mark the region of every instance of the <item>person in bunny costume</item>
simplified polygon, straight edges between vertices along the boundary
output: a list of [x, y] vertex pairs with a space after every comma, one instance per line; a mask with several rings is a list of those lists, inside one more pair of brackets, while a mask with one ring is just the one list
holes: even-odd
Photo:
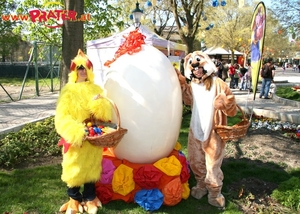
[[[177, 73], [182, 91], [183, 102], [187, 105], [192, 105], [192, 112], [188, 140], [188, 158], [190, 166], [195, 176], [197, 183], [191, 190], [191, 194], [195, 199], [200, 199], [208, 193], [208, 203], [216, 207], [225, 207], [225, 199], [221, 192], [224, 177], [221, 168], [224, 155], [225, 143], [216, 132], [214, 129], [215, 124], [223, 125], [227, 125], [227, 116], [236, 116], [237, 110], [235, 98], [227, 84], [221, 79], [214, 74], [217, 70], [214, 64], [207, 54], [200, 51], [196, 51], [187, 55], [184, 62], [184, 72], [185, 78], [178, 70]], [[189, 84], [186, 82], [186, 78], [191, 80]]]

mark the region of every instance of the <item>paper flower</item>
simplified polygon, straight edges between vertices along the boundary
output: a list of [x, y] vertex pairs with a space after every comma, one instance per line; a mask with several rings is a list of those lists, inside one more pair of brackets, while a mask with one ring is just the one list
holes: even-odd
[[182, 166], [180, 177], [181, 178], [181, 182], [183, 183], [187, 182], [190, 177], [190, 172], [187, 161], [184, 155], [180, 155], [179, 154], [178, 159], [180, 162]]
[[190, 183], [186, 182], [182, 184], [183, 189], [182, 198], [186, 200], [186, 198], [187, 200], [190, 194], [190, 191], [189, 184]]
[[111, 185], [98, 185], [99, 183], [100, 182], [96, 183], [96, 194], [99, 199], [102, 203], [102, 204], [106, 204], [111, 201], [112, 198], [114, 193], [113, 194], [112, 187]]
[[164, 197], [162, 193], [157, 189], [153, 189], [147, 190], [141, 189], [143, 190], [138, 191], [135, 196], [133, 200], [147, 211], [154, 211], [159, 209], [163, 203], [164, 199]]
[[178, 142], [177, 142], [174, 148], [174, 149], [178, 151], [182, 149], [180, 148], [182, 148], [180, 143]]
[[175, 176], [180, 175], [182, 166], [179, 160], [173, 155], [167, 158], [163, 158], [154, 163], [153, 165], [157, 168], [163, 172], [167, 175], [170, 176]]
[[183, 192], [184, 191], [179, 177], [176, 177], [165, 186], [162, 190], [162, 192], [164, 196], [164, 204], [169, 206], [173, 206], [177, 204], [181, 201]]
[[112, 181], [112, 185], [113, 191], [124, 196], [128, 194], [135, 188], [135, 184], [133, 178], [133, 169], [123, 164], [121, 164], [114, 172], [113, 178]]
[[100, 182], [103, 184], [111, 184], [114, 172], [116, 168], [111, 160], [107, 159], [108, 158], [103, 158], [102, 163], [102, 171], [101, 178]]
[[146, 165], [142, 167], [141, 167], [134, 173], [134, 177], [133, 178], [136, 184], [140, 186], [141, 188], [146, 189], [150, 189], [157, 188], [159, 184], [160, 180], [163, 175], [163, 173], [152, 165]]

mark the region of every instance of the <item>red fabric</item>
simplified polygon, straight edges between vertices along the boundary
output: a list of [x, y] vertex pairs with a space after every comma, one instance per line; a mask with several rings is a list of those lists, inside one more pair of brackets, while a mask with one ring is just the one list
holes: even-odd
[[187, 162], [186, 158], [183, 156], [179, 155], [178, 158], [182, 166], [180, 177], [181, 179], [181, 183], [183, 183], [187, 182], [190, 177], [190, 175]]
[[128, 194], [124, 196], [120, 194], [116, 193], [115, 192], [112, 198], [112, 200], [122, 200], [127, 203], [133, 202], [134, 200], [134, 195], [135, 195], [137, 191], [142, 190], [140, 189], [142, 188], [137, 185], [135, 185], [135, 189], [133, 190]]
[[230, 75], [234, 75], [235, 73], [235, 68], [232, 64], [229, 68], [229, 73]]
[[97, 182], [96, 185], [96, 194], [99, 199], [102, 203], [102, 204], [106, 204], [111, 201], [114, 193], [113, 194], [112, 186], [111, 184], [107, 184], [107, 185], [100, 184], [100, 182]]
[[159, 186], [160, 180], [163, 175], [163, 173], [155, 167], [152, 165], [148, 164], [134, 171], [134, 180], [137, 185], [144, 189], [149, 189], [156, 188]]
[[[164, 188], [170, 181], [174, 179], [174, 176], [169, 176], [163, 173], [163, 175], [160, 180], [160, 185], [159, 183], [158, 189], [160, 189], [160, 190]], [[178, 177], [180, 176], [175, 176]]]
[[141, 164], [129, 162], [128, 160], [124, 159], [122, 162], [123, 164], [127, 166], [132, 168], [132, 169], [136, 170], [145, 165], [146, 164]]
[[116, 52], [113, 59], [111, 60], [107, 60], [104, 64], [104, 66], [110, 67], [111, 64], [117, 59], [121, 56], [127, 53], [127, 54], [131, 55], [140, 51], [143, 44], [145, 44], [144, 38], [145, 40], [146, 36], [142, 34], [141, 34], [138, 29], [135, 30], [130, 32], [128, 36], [127, 37], [123, 36], [127, 39], [125, 41], [119, 48]]
[[72, 144], [67, 143], [64, 139], [65, 138], [61, 138], [58, 143], [58, 146], [63, 146], [64, 148], [64, 155], [66, 153], [71, 145]]

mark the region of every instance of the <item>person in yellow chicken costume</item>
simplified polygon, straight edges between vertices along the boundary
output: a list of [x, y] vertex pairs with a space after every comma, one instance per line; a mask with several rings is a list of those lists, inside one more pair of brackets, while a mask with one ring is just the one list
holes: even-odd
[[[212, 205], [218, 207], [225, 207], [225, 199], [221, 192], [223, 182], [223, 174], [221, 167], [224, 155], [225, 143], [216, 132], [214, 129], [215, 124], [223, 125], [227, 125], [227, 116], [232, 116], [236, 115], [236, 103], [235, 98], [228, 86], [223, 80], [214, 75], [217, 69], [212, 61], [207, 54], [198, 51], [186, 55], [184, 62], [184, 68], [185, 78], [177, 69], [177, 73], [182, 90], [183, 102], [188, 105], [192, 105], [192, 115], [190, 125], [188, 140], [188, 158], [190, 166], [195, 176], [197, 183], [191, 190], [191, 194], [195, 199], [200, 199], [208, 193], [208, 202]], [[186, 78], [192, 81], [187, 85]], [[214, 119], [215, 112], [217, 113], [216, 122]]]
[[[55, 127], [57, 132], [62, 138], [58, 144], [63, 146], [62, 174], [61, 177], [62, 181], [66, 183], [68, 188], [67, 193], [69, 197], [69, 201], [60, 207], [60, 211], [71, 214], [85, 211], [90, 214], [96, 214], [101, 204], [100, 200], [96, 197], [95, 186], [95, 182], [100, 180], [102, 155], [103, 148], [90, 144], [85, 138], [86, 134], [84, 120], [88, 118], [92, 115], [97, 119], [104, 121], [109, 121], [112, 117], [112, 107], [110, 103], [107, 99], [103, 99], [104, 94], [104, 90], [99, 86], [94, 83], [94, 77], [92, 64], [85, 54], [79, 49], [77, 56], [71, 62], [69, 77], [68, 82], [62, 89], [59, 97], [57, 103], [55, 118]], [[79, 192], [82, 185], [83, 187], [83, 193]]]

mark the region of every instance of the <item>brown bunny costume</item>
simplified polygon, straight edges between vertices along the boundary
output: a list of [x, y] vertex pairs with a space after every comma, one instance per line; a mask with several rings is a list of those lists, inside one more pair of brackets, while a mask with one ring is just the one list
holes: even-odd
[[185, 67], [185, 76], [191, 79], [191, 83], [187, 84], [184, 76], [177, 70], [178, 77], [181, 85], [184, 104], [192, 106], [192, 115], [190, 124], [190, 128], [188, 140], [188, 157], [191, 169], [195, 175], [197, 185], [192, 188], [191, 195], [198, 200], [208, 193], [208, 202], [212, 205], [218, 207], [225, 207], [225, 199], [221, 192], [223, 184], [223, 174], [221, 167], [224, 155], [225, 142], [222, 141], [219, 135], [215, 132], [214, 128], [215, 124], [214, 119], [215, 111], [217, 114], [216, 123], [226, 125], [227, 123], [227, 116], [233, 116], [237, 113], [235, 98], [228, 86], [222, 79], [215, 77], [213, 73], [217, 70], [214, 64], [208, 56], [204, 52], [196, 51], [185, 56], [184, 69]]

